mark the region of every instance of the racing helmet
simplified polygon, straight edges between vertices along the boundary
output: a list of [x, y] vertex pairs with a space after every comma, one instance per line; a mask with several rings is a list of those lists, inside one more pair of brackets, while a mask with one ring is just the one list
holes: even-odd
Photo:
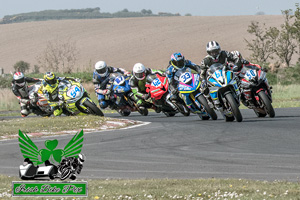
[[17, 72], [13, 75], [13, 79], [16, 85], [20, 87], [23, 87], [25, 84], [25, 77], [23, 73], [21, 72]]
[[215, 41], [211, 41], [207, 43], [206, 49], [207, 53], [215, 59], [218, 59], [221, 52], [221, 49], [219, 44]]
[[139, 80], [143, 80], [146, 76], [146, 70], [145, 66], [141, 63], [136, 63], [133, 68], [133, 74], [135, 77], [136, 78]]
[[78, 160], [81, 164], [85, 161], [86, 157], [84, 154], [78, 154]]
[[177, 69], [182, 68], [185, 66], [185, 60], [184, 56], [180, 53], [173, 53], [171, 56], [171, 63], [173, 67]]
[[231, 54], [233, 54], [234, 58], [238, 58], [242, 60], [243, 60], [242, 56], [240, 52], [235, 50], [236, 51], [232, 51]]
[[102, 77], [103, 77], [107, 76], [108, 72], [108, 70], [107, 65], [105, 61], [98, 61], [95, 65], [95, 69], [98, 74]]
[[56, 88], [54, 87], [58, 86], [58, 81], [56, 75], [52, 72], [46, 72], [44, 76], [44, 80], [47, 84], [53, 88]]

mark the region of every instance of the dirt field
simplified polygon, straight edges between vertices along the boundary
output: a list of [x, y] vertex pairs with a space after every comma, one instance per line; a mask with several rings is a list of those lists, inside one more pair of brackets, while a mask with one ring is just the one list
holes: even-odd
[[136, 62], [141, 62], [148, 67], [164, 69], [167, 65], [171, 54], [178, 51], [184, 54], [186, 58], [198, 64], [206, 54], [205, 50], [205, 46], [208, 41], [213, 40], [218, 41], [223, 49], [231, 51], [237, 49], [247, 58], [251, 54], [246, 48], [246, 42], [243, 40], [252, 36], [246, 30], [251, 21], [257, 21], [264, 23], [268, 26], [278, 26], [283, 23], [283, 15], [273, 16], [261, 15], [263, 16], [250, 16], [202, 17], [164, 17], [142, 18], [100, 19], [33, 22], [14, 24], [0, 25], [0, 68], [4, 68], [6, 73], [12, 70], [15, 63], [21, 60], [28, 62], [32, 65], [37, 64], [36, 58], [46, 47], [47, 42], [55, 40], [55, 38], [70, 39], [76, 41], [77, 47], [80, 53], [76, 68], [83, 70], [92, 70], [95, 62], [99, 60], [104, 60], [110, 65], [127, 69], [131, 69]]

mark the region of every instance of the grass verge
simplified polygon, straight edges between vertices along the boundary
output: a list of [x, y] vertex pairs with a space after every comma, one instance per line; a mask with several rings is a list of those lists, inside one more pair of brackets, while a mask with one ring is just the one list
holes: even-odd
[[[236, 179], [197, 179], [189, 180], [167, 179], [143, 179], [139, 180], [88, 180], [88, 198], [75, 198], [79, 199], [159, 199], [208, 199], [239, 199], [243, 200], [258, 199], [275, 199], [279, 200], [292, 199], [299, 199], [300, 194], [299, 183], [280, 181], [269, 182], [265, 181], [260, 181]], [[0, 175], [0, 199], [9, 199], [12, 193], [11, 188], [12, 181], [20, 181], [19, 177], [11, 177]], [[40, 199], [76, 199], [74, 198], [54, 198], [49, 197]], [[21, 198], [24, 199], [33, 199], [32, 198]]]
[[[139, 122], [131, 121], [132, 120], [113, 119], [109, 118], [90, 115], [85, 115], [83, 116], [57, 117], [46, 117], [20, 118], [16, 119], [4, 120], [0, 121], [0, 136], [7, 136], [14, 135], [18, 134], [19, 129], [24, 133], [30, 133], [43, 132], [51, 134], [56, 133], [60, 131], [76, 130], [87, 129], [93, 129], [97, 130], [117, 128], [121, 128], [125, 127], [129, 125], [137, 124]], [[115, 122], [115, 124], [112, 123]]]

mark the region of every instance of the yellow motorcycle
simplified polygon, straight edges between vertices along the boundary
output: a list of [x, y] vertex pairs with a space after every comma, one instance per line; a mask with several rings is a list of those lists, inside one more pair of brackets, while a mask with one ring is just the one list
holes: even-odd
[[103, 112], [98, 108], [96, 104], [92, 101], [84, 87], [82, 86], [80, 82], [73, 81], [69, 80], [62, 80], [59, 84], [58, 88], [59, 92], [59, 97], [60, 101], [59, 104], [62, 108], [63, 109], [67, 110], [71, 115], [76, 115], [84, 113], [85, 114], [89, 114], [101, 116], [104, 116]]

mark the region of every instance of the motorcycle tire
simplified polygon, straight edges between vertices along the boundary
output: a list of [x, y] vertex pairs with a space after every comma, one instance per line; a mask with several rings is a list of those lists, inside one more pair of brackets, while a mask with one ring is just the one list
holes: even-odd
[[259, 117], [264, 117], [268, 114], [264, 113], [261, 113], [255, 110], [254, 111], [258, 118]]
[[209, 120], [210, 117], [208, 116], [201, 116], [200, 118], [203, 120]]
[[90, 102], [90, 101], [87, 100], [83, 102], [83, 105], [89, 110], [90, 114], [96, 115], [99, 116], [104, 116], [103, 112], [96, 106], [96, 104]]
[[186, 106], [179, 103], [175, 103], [175, 105], [181, 114], [185, 116], [189, 116], [190, 115], [190, 111]]
[[225, 95], [225, 97], [228, 103], [231, 108], [231, 112], [232, 111], [235, 118], [237, 122], [241, 122], [243, 119], [243, 118], [236, 102], [234, 98], [231, 93], [229, 93]]
[[138, 106], [138, 111], [141, 115], [146, 116], [148, 115], [148, 109], [142, 106], [140, 106], [139, 108]]
[[68, 178], [71, 174], [71, 170], [67, 168], [64, 168], [61, 173], [60, 178], [62, 180], [64, 180]]
[[275, 112], [270, 100], [265, 93], [265, 91], [260, 91], [258, 94], [258, 95], [260, 98], [263, 104], [266, 111], [270, 118], [271, 116], [271, 118], [275, 117]]
[[213, 109], [209, 107], [208, 103], [206, 99], [203, 95], [199, 95], [197, 98], [200, 103], [204, 108], [207, 113], [211, 118], [213, 120], [217, 120], [217, 115]]
[[176, 115], [176, 113], [172, 112], [164, 112], [164, 114], [168, 117], [172, 117]]
[[131, 113], [131, 111], [118, 111], [118, 113], [122, 116], [129, 116]]
[[234, 121], [235, 118], [232, 116], [233, 117], [225, 116], [225, 120], [226, 122], [230, 122]]

